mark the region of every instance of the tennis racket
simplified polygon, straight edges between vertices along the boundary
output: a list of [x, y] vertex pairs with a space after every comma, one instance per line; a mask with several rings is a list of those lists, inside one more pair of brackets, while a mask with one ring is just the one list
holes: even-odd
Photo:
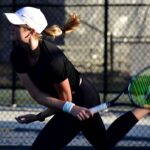
[[[117, 106], [131, 106], [143, 108], [150, 109], [150, 66], [147, 67], [143, 69], [135, 75], [131, 77], [131, 78], [128, 84], [116, 97], [109, 101], [103, 103], [94, 107], [90, 108], [90, 111], [93, 113], [99, 112], [104, 110], [110, 107]], [[125, 103], [119, 102], [118, 98], [124, 94], [125, 93], [129, 94], [128, 95], [129, 101], [131, 103]]]

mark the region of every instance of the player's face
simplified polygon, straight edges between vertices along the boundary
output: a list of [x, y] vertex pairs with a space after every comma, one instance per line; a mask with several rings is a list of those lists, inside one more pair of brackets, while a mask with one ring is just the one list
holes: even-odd
[[26, 43], [28, 42], [30, 36], [31, 30], [30, 30], [24, 25], [11, 25], [10, 28], [10, 36], [11, 40], [16, 41], [20, 41]]

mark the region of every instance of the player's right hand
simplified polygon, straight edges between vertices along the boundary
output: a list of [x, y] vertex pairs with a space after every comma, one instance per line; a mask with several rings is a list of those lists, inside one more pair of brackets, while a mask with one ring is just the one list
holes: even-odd
[[88, 119], [93, 116], [93, 115], [90, 110], [84, 107], [81, 107], [76, 105], [74, 106], [73, 107], [70, 113], [72, 115], [81, 121]]

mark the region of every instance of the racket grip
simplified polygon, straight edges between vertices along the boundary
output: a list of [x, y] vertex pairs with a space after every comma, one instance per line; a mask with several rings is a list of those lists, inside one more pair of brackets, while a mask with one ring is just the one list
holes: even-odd
[[101, 104], [97, 106], [90, 108], [90, 110], [93, 114], [106, 109], [107, 107], [108, 109], [107, 103], [102, 103], [104, 104]]

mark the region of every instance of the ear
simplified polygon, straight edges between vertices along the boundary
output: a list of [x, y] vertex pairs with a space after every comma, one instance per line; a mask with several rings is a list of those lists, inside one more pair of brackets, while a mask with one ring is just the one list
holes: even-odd
[[36, 33], [37, 32], [33, 29], [26, 29], [30, 32], [24, 37], [26, 38], [30, 38], [30, 37], [35, 35]]

